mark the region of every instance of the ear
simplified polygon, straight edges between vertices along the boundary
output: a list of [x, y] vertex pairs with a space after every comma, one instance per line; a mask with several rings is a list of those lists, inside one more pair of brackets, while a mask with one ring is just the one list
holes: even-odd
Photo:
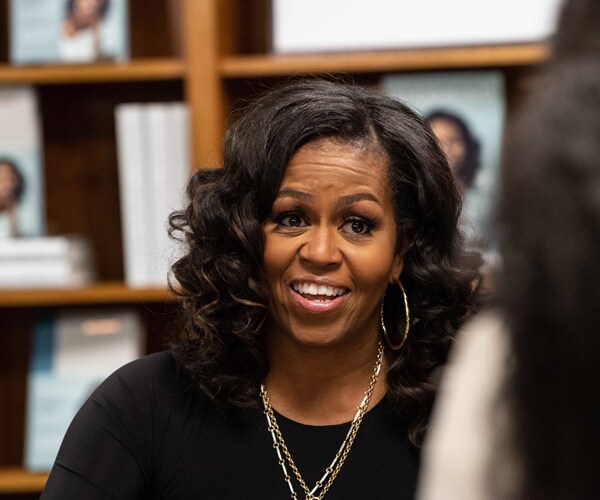
[[393, 260], [392, 266], [390, 270], [389, 281], [388, 279], [389, 284], [393, 284], [398, 281], [402, 272], [404, 266], [403, 253], [396, 253]]

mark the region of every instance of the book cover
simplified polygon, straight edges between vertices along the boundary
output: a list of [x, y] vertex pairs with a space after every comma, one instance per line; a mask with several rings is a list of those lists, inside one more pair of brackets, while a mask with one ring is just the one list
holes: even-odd
[[27, 390], [24, 462], [27, 469], [38, 471], [50, 469], [54, 461], [67, 428], [77, 411], [98, 385], [117, 368], [142, 355], [143, 329], [139, 318], [133, 310], [126, 309], [100, 310], [63, 311], [55, 317], [40, 321], [33, 332], [32, 347]]
[[42, 147], [39, 116], [35, 90], [28, 86], [1, 86], [0, 91], [0, 171], [0, 239], [19, 236], [28, 237], [39, 236], [45, 232], [45, 217], [44, 213]]
[[544, 40], [552, 34], [561, 0], [494, 0], [422, 0], [416, 1], [364, 0], [272, 0], [272, 50], [276, 53], [289, 53], [368, 50], [524, 43]]
[[98, 61], [127, 59], [129, 55], [128, 0], [11, 0], [9, 5], [10, 23], [10, 61], [15, 64], [66, 63], [86, 63]]
[[411, 106], [428, 122], [436, 135], [463, 192], [464, 200], [462, 221], [468, 243], [472, 246], [485, 249], [494, 241], [490, 228], [499, 182], [499, 164], [505, 115], [504, 81], [502, 73], [493, 71], [467, 71], [457, 72], [417, 73], [385, 76], [382, 80], [383, 90]]

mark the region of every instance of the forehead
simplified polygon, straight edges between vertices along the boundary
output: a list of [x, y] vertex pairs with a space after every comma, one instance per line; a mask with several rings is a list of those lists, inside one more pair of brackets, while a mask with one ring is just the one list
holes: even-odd
[[382, 148], [376, 143], [370, 143], [354, 141], [352, 142], [335, 139], [319, 139], [303, 146], [297, 150], [288, 163], [282, 184], [297, 183], [306, 183], [317, 186], [328, 183], [343, 184], [350, 188], [353, 184], [362, 185], [369, 185], [373, 188], [388, 190], [388, 158]]

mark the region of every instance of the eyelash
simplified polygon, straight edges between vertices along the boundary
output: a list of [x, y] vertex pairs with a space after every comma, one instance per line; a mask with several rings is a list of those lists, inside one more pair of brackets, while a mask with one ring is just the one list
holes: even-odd
[[[345, 216], [340, 227], [357, 222], [364, 224], [366, 231], [361, 233], [348, 232], [353, 236], [364, 236], [370, 234], [376, 226], [376, 222], [372, 219], [363, 215], [350, 215]], [[305, 214], [301, 211], [293, 210], [295, 211], [287, 211], [272, 215], [273, 221], [280, 226], [297, 229], [306, 226], [294, 226], [284, 223], [286, 220], [292, 217], [297, 217], [301, 219], [301, 222], [307, 224]]]

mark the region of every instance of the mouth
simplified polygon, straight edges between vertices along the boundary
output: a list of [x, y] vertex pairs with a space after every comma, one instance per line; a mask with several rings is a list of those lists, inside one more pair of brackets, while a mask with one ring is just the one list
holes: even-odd
[[322, 312], [331, 310], [337, 307], [343, 300], [350, 291], [348, 288], [329, 284], [317, 283], [309, 281], [300, 281], [291, 283], [290, 287], [297, 302], [304, 308], [312, 312]]

